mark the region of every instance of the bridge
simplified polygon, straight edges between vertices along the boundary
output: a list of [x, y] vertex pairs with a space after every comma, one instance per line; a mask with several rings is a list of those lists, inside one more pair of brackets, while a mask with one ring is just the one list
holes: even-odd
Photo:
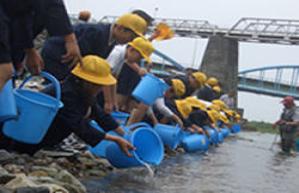
[[243, 91], [273, 96], [279, 97], [283, 97], [288, 95], [293, 97], [299, 99], [298, 81], [299, 77], [299, 65], [281, 65], [277, 66], [269, 66], [260, 68], [256, 68], [248, 70], [240, 71], [238, 75], [238, 90]]
[[[270, 44], [295, 45], [299, 45], [299, 20], [276, 19], [258, 18], [242, 18], [230, 27], [223, 28], [213, 24], [206, 20], [192, 20], [163, 18], [155, 18], [154, 25], [149, 28], [148, 33], [153, 31], [155, 25], [161, 22], [167, 23], [174, 31], [176, 37], [203, 38], [209, 38], [208, 44], [199, 70], [203, 71], [209, 76], [216, 76], [223, 84], [224, 93], [230, 90], [238, 90], [255, 93], [280, 97], [288, 95], [294, 96], [297, 99], [299, 99], [298, 84], [299, 67], [295, 65], [288, 65], [274, 66], [252, 69], [239, 72], [238, 67], [239, 42], [266, 43]], [[183, 68], [180, 64], [170, 57], [157, 50], [156, 55], [174, 66], [182, 72]], [[105, 16], [98, 22], [107, 23], [114, 23], [118, 17], [114, 16]]]

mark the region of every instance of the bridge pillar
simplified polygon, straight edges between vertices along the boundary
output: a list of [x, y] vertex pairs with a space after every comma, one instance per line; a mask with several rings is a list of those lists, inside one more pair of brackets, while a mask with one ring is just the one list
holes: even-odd
[[214, 76], [220, 81], [222, 90], [226, 94], [229, 90], [233, 90], [237, 91], [238, 81], [238, 48], [239, 48], [237, 40], [230, 39], [220, 36], [213, 36], [209, 38], [208, 44], [203, 57], [201, 65], [200, 70], [207, 74], [209, 76]]

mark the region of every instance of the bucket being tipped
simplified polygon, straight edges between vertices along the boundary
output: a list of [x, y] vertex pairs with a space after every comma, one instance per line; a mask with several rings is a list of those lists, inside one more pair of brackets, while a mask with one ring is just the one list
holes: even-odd
[[201, 152], [207, 151], [209, 146], [209, 142], [208, 138], [204, 135], [200, 134], [192, 134], [188, 132], [184, 132], [184, 134], [182, 138], [182, 143], [181, 141], [182, 146], [186, 152], [190, 152], [203, 151]]
[[111, 116], [121, 125], [125, 125], [127, 121], [130, 116], [130, 114], [118, 111], [115, 111], [111, 113]]
[[233, 133], [237, 133], [241, 131], [241, 127], [240, 124], [235, 123], [235, 124], [232, 125], [231, 132]]
[[154, 128], [155, 130], [158, 134], [162, 140], [164, 144], [165, 145], [166, 145], [170, 148], [174, 150], [175, 149], [176, 149], [180, 142], [181, 138], [182, 131], [180, 127], [176, 126], [161, 124], [156, 124]]
[[40, 92], [36, 92], [22, 88], [26, 82], [28, 82], [32, 77], [25, 79], [18, 89], [14, 90], [14, 95], [15, 95], [18, 113], [18, 117], [16, 119], [7, 121], [4, 124], [3, 128], [3, 132], [6, 136], [10, 137], [15, 140], [26, 143], [32, 144], [36, 144], [41, 142], [58, 111], [64, 104], [60, 101], [61, 96], [61, 92], [60, 85], [56, 78], [49, 74], [45, 72], [41, 72], [41, 76], [51, 81], [55, 89], [56, 93], [56, 98], [53, 97]]
[[164, 157], [164, 150], [163, 143], [157, 133], [151, 128], [141, 127], [126, 135], [126, 139], [137, 149], [132, 152], [133, 157], [128, 157], [120, 148], [116, 143], [113, 143], [108, 146], [106, 153], [107, 160], [115, 167], [120, 168], [125, 168], [141, 166], [145, 166], [146, 164], [155, 165], [159, 165]]
[[162, 80], [153, 75], [148, 73], [144, 76], [143, 76], [141, 81], [139, 83], [134, 90], [132, 94], [138, 101], [142, 102], [147, 105], [152, 105], [156, 100], [157, 99], [163, 96], [165, 91], [170, 87]]
[[[93, 147], [89, 147], [89, 151], [93, 153], [95, 155], [99, 157], [106, 158], [106, 150], [108, 146], [112, 143], [114, 142], [107, 140], [103, 140], [95, 146]], [[97, 121], [92, 120], [89, 124], [94, 128], [95, 128], [100, 131], [102, 132], [106, 132], [95, 122]], [[108, 134], [112, 135], [119, 136], [116, 132], [112, 131], [109, 131]]]

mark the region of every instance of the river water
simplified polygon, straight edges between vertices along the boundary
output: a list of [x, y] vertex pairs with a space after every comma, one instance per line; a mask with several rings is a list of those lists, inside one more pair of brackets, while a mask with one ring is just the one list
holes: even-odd
[[271, 145], [274, 139], [274, 135], [251, 132], [242, 132], [236, 136], [227, 138], [226, 141], [217, 148], [210, 148], [207, 155], [195, 153], [189, 154], [180, 154], [172, 157], [166, 160], [158, 167], [153, 169], [156, 171], [154, 177], [148, 174], [147, 170], [142, 168], [122, 170], [116, 170], [103, 179], [97, 180], [90, 180], [85, 183], [90, 193], [282, 193], [299, 193], [299, 155], [292, 157], [280, 154], [277, 146], [270, 150]]

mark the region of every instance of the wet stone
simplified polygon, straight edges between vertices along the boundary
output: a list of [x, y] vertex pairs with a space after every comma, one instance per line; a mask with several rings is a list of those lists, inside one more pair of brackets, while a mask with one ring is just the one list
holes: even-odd
[[50, 193], [49, 189], [46, 187], [22, 187], [17, 189], [16, 188], [15, 193]]

